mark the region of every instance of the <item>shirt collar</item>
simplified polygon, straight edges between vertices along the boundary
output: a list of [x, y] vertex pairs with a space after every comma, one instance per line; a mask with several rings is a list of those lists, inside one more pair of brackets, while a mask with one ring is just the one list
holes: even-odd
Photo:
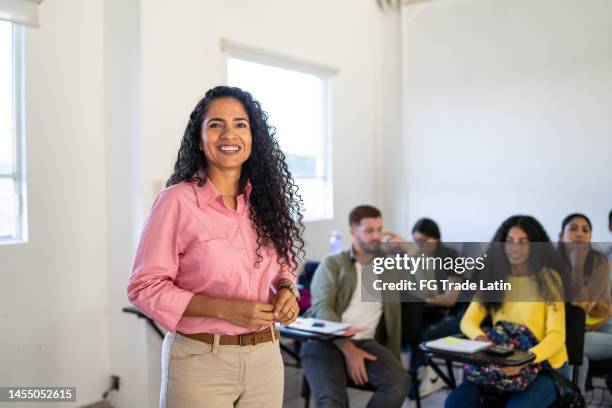
[[[195, 191], [199, 207], [204, 208], [216, 199], [222, 198], [222, 195], [218, 191], [212, 182], [208, 180], [205, 173], [201, 170], [192, 176], [196, 179], [192, 184]], [[244, 200], [248, 201], [252, 188], [250, 181], [248, 180], [243, 193], [238, 196], [238, 200]], [[203, 186], [199, 186], [199, 179], [203, 182]]]
[[354, 249], [352, 243], [349, 248], [349, 257], [352, 264], [354, 264], [356, 263], [356, 259], [354, 255]]

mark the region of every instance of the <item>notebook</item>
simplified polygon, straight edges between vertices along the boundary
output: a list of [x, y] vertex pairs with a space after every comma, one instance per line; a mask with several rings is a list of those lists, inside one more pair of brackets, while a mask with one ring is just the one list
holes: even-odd
[[431, 341], [425, 343], [426, 347], [439, 350], [463, 353], [474, 353], [492, 346], [492, 343], [480, 341], [457, 338], [457, 337], [450, 336]]
[[305, 318], [299, 317], [295, 322], [291, 323], [288, 327], [296, 329], [326, 334], [335, 334], [343, 331], [349, 327], [349, 324], [337, 322], [329, 321], [321, 319], [309, 318]]

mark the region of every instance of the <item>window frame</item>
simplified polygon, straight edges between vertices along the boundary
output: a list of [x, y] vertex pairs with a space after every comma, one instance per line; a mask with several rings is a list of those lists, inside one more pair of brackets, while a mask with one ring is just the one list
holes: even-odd
[[334, 198], [332, 156], [332, 87], [331, 80], [338, 72], [338, 68], [316, 63], [270, 51], [238, 43], [225, 39], [221, 39], [221, 47], [225, 54], [225, 83], [228, 84], [229, 59], [234, 59], [302, 73], [317, 76], [322, 80], [324, 97], [322, 109], [323, 113], [323, 142], [324, 150], [322, 160], [323, 171], [321, 177], [294, 177], [294, 181], [302, 179], [322, 179], [328, 192], [325, 213], [323, 217], [304, 217], [304, 223], [334, 220]]
[[19, 24], [11, 23], [12, 27], [12, 69], [13, 75], [12, 92], [13, 104], [14, 108], [13, 113], [13, 124], [14, 158], [12, 171], [7, 173], [0, 173], [0, 178], [13, 180], [15, 187], [16, 204], [17, 210], [15, 215], [16, 219], [16, 226], [15, 235], [8, 235], [0, 236], [0, 245], [7, 244], [17, 244], [27, 242], [27, 215], [25, 149], [25, 96], [24, 73], [25, 66], [24, 59], [24, 27]]

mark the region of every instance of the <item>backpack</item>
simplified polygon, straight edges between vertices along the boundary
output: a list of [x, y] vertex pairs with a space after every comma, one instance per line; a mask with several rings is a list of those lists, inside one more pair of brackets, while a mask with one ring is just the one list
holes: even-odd
[[[489, 365], [479, 366], [472, 364], [464, 364], [464, 378], [482, 387], [498, 391], [515, 393], [524, 391], [535, 379], [542, 369], [543, 364], [530, 364], [522, 368], [517, 376], [507, 376], [496, 366]], [[489, 330], [488, 336], [495, 344], [502, 345], [519, 350], [527, 350], [536, 345], [539, 341], [527, 327], [506, 321], [501, 321], [496, 323], [494, 327]]]

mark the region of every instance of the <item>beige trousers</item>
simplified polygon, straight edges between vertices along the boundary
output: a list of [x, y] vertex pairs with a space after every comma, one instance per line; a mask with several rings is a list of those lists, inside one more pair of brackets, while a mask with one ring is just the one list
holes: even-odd
[[226, 408], [230, 407], [245, 408], [282, 408], [284, 380], [284, 369], [278, 339], [253, 346], [236, 346], [218, 345], [218, 336], [214, 344], [208, 344], [177, 334], [168, 332], [165, 337], [162, 348], [162, 381], [160, 395], [160, 408]]

